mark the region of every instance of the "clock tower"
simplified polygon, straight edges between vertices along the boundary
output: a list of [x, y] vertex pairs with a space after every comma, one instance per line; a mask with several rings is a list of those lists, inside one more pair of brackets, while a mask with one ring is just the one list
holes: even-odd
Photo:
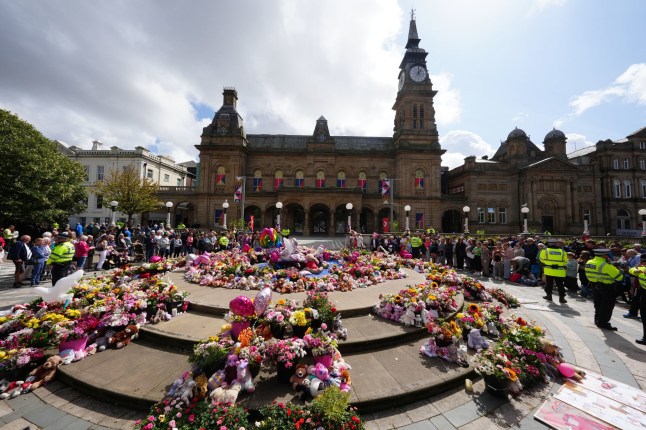
[[399, 179], [401, 197], [411, 204], [417, 211], [426, 213], [425, 223], [436, 226], [441, 225], [441, 156], [445, 151], [440, 147], [433, 103], [433, 98], [438, 92], [434, 90], [427, 68], [426, 58], [428, 54], [424, 49], [419, 47], [420, 40], [418, 36], [414, 12], [412, 10], [410, 21], [406, 51], [400, 64], [398, 92], [393, 108], [395, 112], [393, 140], [393, 146], [395, 158], [395, 173]]

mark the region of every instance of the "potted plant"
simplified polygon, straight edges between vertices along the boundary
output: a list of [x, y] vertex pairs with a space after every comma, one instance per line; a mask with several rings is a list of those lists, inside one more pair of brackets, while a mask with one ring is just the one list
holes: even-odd
[[195, 345], [191, 354], [188, 359], [189, 363], [199, 367], [202, 371], [209, 376], [219, 369], [223, 368], [228, 354], [235, 343], [230, 337], [223, 337], [213, 336], [201, 341]]
[[476, 366], [475, 371], [483, 377], [485, 382], [486, 390], [496, 396], [506, 398], [512, 384], [517, 382], [520, 370], [510, 358], [507, 351], [498, 343], [495, 347], [484, 349], [475, 354], [475, 358]]
[[293, 335], [297, 337], [302, 338], [305, 334], [310, 325], [311, 321], [304, 310], [296, 310], [290, 315], [289, 322], [291, 324]]
[[304, 308], [316, 309], [319, 318], [312, 318], [312, 328], [317, 329], [322, 323], [326, 323], [330, 327], [336, 316], [337, 312], [336, 306], [330, 300], [327, 292], [313, 290], [309, 290], [303, 303]]
[[262, 362], [265, 367], [271, 368], [275, 368], [277, 372], [279, 381], [288, 383], [291, 375], [293, 366], [302, 358], [306, 355], [304, 340], [298, 338], [286, 339], [274, 339], [272, 338], [262, 344], [260, 350], [262, 357]]
[[328, 332], [324, 331], [328, 328], [324, 322], [322, 327], [316, 332], [305, 335], [303, 339], [306, 347], [310, 350], [315, 362], [316, 363], [320, 362], [328, 368], [332, 366], [333, 362], [333, 357], [337, 349], [338, 343], [336, 337]]

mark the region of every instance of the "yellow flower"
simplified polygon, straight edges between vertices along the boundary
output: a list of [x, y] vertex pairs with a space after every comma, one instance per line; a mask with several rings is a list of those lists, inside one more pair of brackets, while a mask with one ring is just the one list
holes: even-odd
[[38, 328], [40, 324], [40, 322], [39, 320], [35, 318], [30, 318], [25, 324], [26, 327], [34, 329]]
[[225, 324], [221, 326], [221, 330], [220, 332], [222, 333], [231, 329], [231, 325], [229, 324]]
[[0, 349], [0, 359], [4, 359], [6, 357], [7, 353], [5, 351], [1, 351]]
[[65, 315], [70, 318], [75, 319], [75, 318], [79, 318], [81, 314], [79, 310], [73, 309], [68, 309], [65, 311]]
[[429, 299], [433, 301], [438, 299], [437, 298], [437, 297], [433, 295], [429, 295], [428, 298]]
[[464, 318], [464, 314], [462, 313], [458, 313], [457, 315], [456, 313], [456, 318], [459, 319], [460, 319]]

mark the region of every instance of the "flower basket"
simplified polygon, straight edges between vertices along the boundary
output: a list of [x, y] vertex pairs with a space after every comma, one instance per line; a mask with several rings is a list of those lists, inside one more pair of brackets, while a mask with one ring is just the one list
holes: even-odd
[[307, 325], [303, 326], [293, 325], [292, 328], [293, 335], [296, 337], [303, 338], [305, 335], [307, 331], [308, 327]]
[[277, 377], [278, 382], [283, 383], [289, 384], [289, 381], [295, 369], [296, 363], [294, 363], [291, 367], [287, 367], [285, 362], [278, 362], [276, 367]]
[[503, 398], [507, 398], [511, 384], [511, 380], [506, 378], [502, 379], [497, 377], [493, 375], [484, 375], [485, 390], [491, 394], [497, 397]]
[[61, 341], [59, 345], [59, 352], [63, 351], [67, 349], [71, 349], [75, 351], [80, 351], [85, 349], [87, 343], [88, 337], [84, 337], [76, 340]]
[[283, 339], [285, 335], [285, 327], [280, 325], [273, 324], [271, 325], [270, 326], [271, 332], [273, 337], [277, 339]]
[[233, 339], [237, 341], [239, 334], [245, 329], [249, 327], [250, 327], [251, 323], [250, 321], [235, 321], [231, 323], [231, 335]]
[[333, 357], [330, 353], [325, 355], [319, 356], [315, 356], [313, 357], [315, 364], [321, 363], [324, 366], [328, 368], [332, 367], [333, 363]]

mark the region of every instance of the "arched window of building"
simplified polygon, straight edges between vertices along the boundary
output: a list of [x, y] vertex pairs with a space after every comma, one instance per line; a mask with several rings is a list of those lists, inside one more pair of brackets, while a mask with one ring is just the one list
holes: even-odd
[[300, 188], [304, 187], [304, 171], [299, 169], [300, 170], [296, 170], [295, 174], [294, 185], [296, 188]]
[[283, 171], [281, 170], [277, 170], [274, 174], [274, 190], [277, 191], [283, 187]]
[[346, 175], [344, 171], [339, 171], [337, 174], [337, 188], [346, 188]]
[[626, 210], [622, 209], [619, 209], [617, 213], [617, 228], [621, 230], [630, 230], [631, 228], [631, 224], [630, 215]]
[[218, 187], [224, 187], [226, 180], [225, 166], [218, 166], [216, 170], [215, 186]]
[[616, 198], [620, 198], [621, 196], [621, 183], [618, 179], [614, 179], [616, 180], [613, 180], [613, 196]]
[[357, 183], [357, 187], [361, 189], [362, 193], [366, 193], [367, 191], [367, 177], [366, 172], [363, 171], [359, 172]]
[[625, 180], [624, 183], [624, 197], [627, 198], [631, 198], [632, 196], [632, 184], [630, 180]]
[[424, 188], [424, 173], [421, 169], [417, 169], [415, 173], [415, 180], [414, 184], [415, 186], [415, 190], [423, 190]]
[[318, 188], [324, 188], [325, 186], [325, 174], [323, 170], [320, 170], [316, 172], [316, 176], [315, 187]]
[[260, 169], [256, 169], [254, 172], [253, 182], [252, 187], [252, 191], [254, 192], [258, 192], [262, 191], [262, 172]]

